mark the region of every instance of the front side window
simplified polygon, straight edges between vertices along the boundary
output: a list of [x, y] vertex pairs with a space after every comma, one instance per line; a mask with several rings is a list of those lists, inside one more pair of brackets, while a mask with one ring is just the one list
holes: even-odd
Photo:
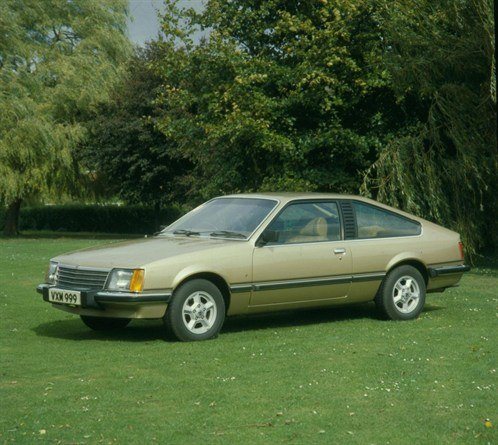
[[277, 241], [273, 244], [285, 244], [315, 242], [326, 241], [333, 241], [341, 239], [340, 222], [338, 208], [336, 202], [308, 202], [304, 203], [297, 203], [287, 206], [282, 212], [269, 226], [268, 229], [277, 233]]
[[373, 238], [378, 238], [419, 235], [421, 232], [421, 225], [417, 222], [370, 205], [357, 202], [353, 202], [353, 207], [355, 212], [357, 224], [358, 238], [362, 239]]
[[161, 234], [185, 234], [191, 236], [214, 236], [240, 238], [247, 238], [257, 227], [277, 204], [276, 200], [253, 198], [218, 198], [207, 202], [193, 210], [166, 228]]

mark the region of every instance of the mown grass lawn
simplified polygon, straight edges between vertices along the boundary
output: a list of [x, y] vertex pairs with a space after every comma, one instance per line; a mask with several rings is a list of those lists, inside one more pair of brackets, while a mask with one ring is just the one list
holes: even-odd
[[[446, 444], [497, 443], [498, 410], [497, 397], [497, 328], [498, 270], [478, 268], [463, 278], [461, 285], [442, 294], [429, 294], [425, 311], [417, 321], [396, 323], [377, 320], [372, 305], [338, 309], [277, 314], [228, 320], [218, 339], [209, 342], [179, 343], [164, 340], [161, 322], [134, 321], [126, 330], [110, 334], [93, 333], [75, 317], [50, 307], [35, 292], [35, 285], [42, 281], [48, 259], [55, 254], [104, 242], [100, 240], [68, 239], [0, 239], [0, 443], [75, 443], [250, 444], [266, 443], [325, 444], [347, 443], [370, 444]], [[485, 427], [485, 418], [489, 418], [494, 427]]]

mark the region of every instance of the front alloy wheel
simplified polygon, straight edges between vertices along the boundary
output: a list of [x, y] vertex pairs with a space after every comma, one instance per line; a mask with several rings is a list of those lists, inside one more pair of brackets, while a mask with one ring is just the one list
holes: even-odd
[[183, 315], [182, 319], [186, 328], [193, 334], [203, 334], [209, 331], [213, 326], [217, 318], [217, 308], [215, 300], [212, 295], [204, 291], [196, 291], [187, 297], [183, 305], [182, 311]]
[[217, 336], [223, 324], [225, 316], [225, 304], [223, 296], [218, 287], [210, 281], [202, 279], [193, 279], [181, 285], [175, 292], [164, 317], [164, 321], [169, 331], [180, 341], [186, 341], [205, 340], [213, 338]]

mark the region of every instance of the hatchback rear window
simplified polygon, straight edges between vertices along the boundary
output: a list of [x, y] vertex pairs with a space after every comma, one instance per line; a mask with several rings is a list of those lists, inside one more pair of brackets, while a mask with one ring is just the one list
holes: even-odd
[[353, 202], [353, 207], [356, 215], [358, 238], [362, 239], [373, 238], [378, 238], [421, 235], [421, 227], [420, 223], [374, 206], [357, 202]]

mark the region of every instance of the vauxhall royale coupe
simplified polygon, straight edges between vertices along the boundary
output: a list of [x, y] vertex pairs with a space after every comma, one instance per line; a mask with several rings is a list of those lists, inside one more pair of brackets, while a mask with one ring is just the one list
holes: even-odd
[[38, 286], [37, 291], [54, 307], [80, 316], [85, 324], [95, 330], [123, 328], [133, 319], [163, 319], [167, 328], [180, 341], [212, 339], [219, 333], [226, 316], [283, 310], [340, 305], [372, 301], [384, 317], [394, 320], [412, 320], [422, 312], [427, 292], [439, 292], [456, 285], [469, 267], [464, 264], [463, 248], [459, 234], [420, 218], [369, 199], [353, 195], [298, 193], [228, 195], [213, 199], [191, 211], [151, 238], [83, 250], [55, 257], [50, 262], [45, 283]]

